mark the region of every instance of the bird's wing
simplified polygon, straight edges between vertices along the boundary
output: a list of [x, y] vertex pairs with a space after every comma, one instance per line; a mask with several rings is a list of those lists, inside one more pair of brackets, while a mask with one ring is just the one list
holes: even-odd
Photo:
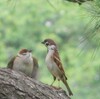
[[53, 59], [54, 61], [57, 65], [60, 70], [64, 75], [66, 79], [67, 79], [67, 78], [64, 71], [61, 61], [57, 50], [53, 55]]
[[13, 69], [13, 64], [16, 57], [14, 57], [8, 62], [7, 67], [8, 68]]
[[36, 79], [37, 78], [38, 70], [38, 66], [39, 68], [38, 62], [36, 58], [32, 57], [33, 59], [33, 65], [32, 76], [31, 77]]

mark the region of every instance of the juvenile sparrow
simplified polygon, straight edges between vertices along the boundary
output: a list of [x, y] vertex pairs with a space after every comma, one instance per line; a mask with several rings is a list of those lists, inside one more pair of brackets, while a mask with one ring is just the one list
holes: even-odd
[[31, 52], [33, 51], [26, 49], [21, 49], [17, 55], [10, 60], [7, 66], [7, 68], [14, 69], [12, 70], [20, 71], [24, 73], [28, 76], [36, 79], [37, 78], [38, 68], [38, 62], [36, 58], [32, 57], [32, 53]]
[[73, 94], [66, 80], [67, 80], [67, 77], [66, 76], [61, 62], [57, 48], [57, 46], [55, 42], [51, 39], [46, 39], [41, 43], [44, 44], [47, 48], [47, 53], [45, 61], [46, 61], [47, 67], [50, 72], [53, 76], [54, 80], [52, 84], [53, 84], [56, 79], [57, 77], [57, 79], [62, 81], [65, 85], [68, 90], [69, 94], [69, 95], [73, 95]]

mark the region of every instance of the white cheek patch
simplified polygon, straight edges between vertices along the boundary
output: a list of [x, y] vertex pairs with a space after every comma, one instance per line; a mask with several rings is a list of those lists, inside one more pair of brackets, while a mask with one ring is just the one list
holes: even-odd
[[28, 52], [25, 54], [18, 54], [20, 53], [16, 54], [20, 57], [22, 57], [26, 58], [30, 56], [32, 56], [32, 54]]
[[56, 46], [55, 45], [52, 45], [48, 46], [48, 49], [51, 50], [55, 50], [56, 48]]
[[54, 49], [52, 50], [56, 49], [56, 46], [55, 45], [51, 45], [51, 49]]

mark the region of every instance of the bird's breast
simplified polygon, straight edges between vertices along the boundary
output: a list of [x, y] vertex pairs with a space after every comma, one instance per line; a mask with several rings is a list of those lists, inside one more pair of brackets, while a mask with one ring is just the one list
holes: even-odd
[[59, 79], [61, 72], [56, 64], [53, 59], [51, 55], [48, 53], [46, 57], [46, 61], [45, 59], [46, 63], [48, 69], [51, 73], [53, 75], [57, 78]]
[[33, 62], [32, 58], [25, 58], [27, 59], [23, 58], [17, 57], [14, 62], [13, 69], [16, 70], [20, 71], [24, 73], [29, 76], [31, 76], [33, 68]]
[[53, 53], [49, 52], [48, 53], [46, 57], [46, 61], [45, 59], [48, 69], [52, 70], [53, 68], [53, 62], [52, 57]]

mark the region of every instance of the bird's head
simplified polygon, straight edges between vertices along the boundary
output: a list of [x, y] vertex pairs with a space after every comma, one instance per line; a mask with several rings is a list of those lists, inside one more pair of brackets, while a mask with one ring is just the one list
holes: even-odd
[[44, 44], [46, 47], [54, 45], [55, 47], [56, 45], [56, 43], [51, 39], [46, 39], [41, 43]]
[[21, 49], [18, 54], [18, 56], [29, 57], [27, 56], [32, 56], [32, 50], [25, 49]]

